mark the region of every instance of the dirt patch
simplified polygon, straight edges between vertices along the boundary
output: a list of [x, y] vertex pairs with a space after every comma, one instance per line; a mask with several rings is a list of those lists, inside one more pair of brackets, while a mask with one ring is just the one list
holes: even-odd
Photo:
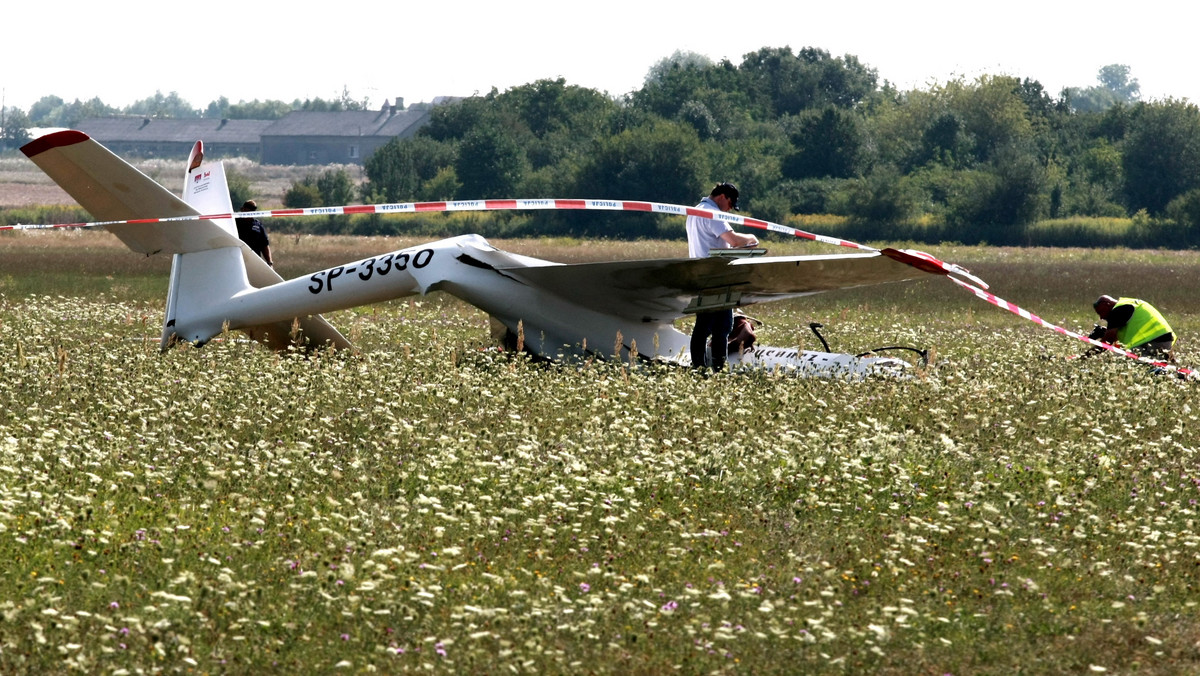
[[0, 182], [0, 208], [6, 208], [59, 205], [75, 205], [75, 201], [61, 188], [53, 184], [47, 185], [27, 183], [6, 183]]
[[[355, 165], [299, 166], [260, 165], [240, 157], [225, 161], [227, 171], [241, 175], [250, 182], [252, 192], [261, 208], [268, 209], [282, 206], [283, 195], [293, 184], [307, 176], [317, 176], [328, 170], [346, 170], [356, 186], [364, 180], [362, 167]], [[74, 200], [31, 162], [10, 158], [0, 158], [0, 209], [37, 206], [74, 205]], [[184, 162], [158, 159], [133, 161], [134, 166], [178, 195], [178, 187], [184, 174]]]

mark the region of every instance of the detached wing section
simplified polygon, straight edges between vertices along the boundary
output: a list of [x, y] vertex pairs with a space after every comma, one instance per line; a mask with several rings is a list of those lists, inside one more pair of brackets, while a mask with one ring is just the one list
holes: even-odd
[[719, 258], [646, 260], [585, 264], [498, 268], [500, 273], [569, 301], [606, 314], [643, 322], [669, 322], [684, 315], [684, 309], [698, 296], [731, 292], [741, 295], [738, 304], [745, 305], [808, 295], [831, 290], [923, 278], [927, 273], [877, 253], [773, 257], [731, 259]]
[[[24, 153], [97, 220], [105, 221], [201, 215], [194, 208], [82, 132], [70, 130], [44, 135], [21, 148]], [[212, 221], [197, 221], [184, 223], [152, 223], [105, 226], [133, 251], [149, 255], [157, 253], [189, 253], [241, 244], [238, 239]]]

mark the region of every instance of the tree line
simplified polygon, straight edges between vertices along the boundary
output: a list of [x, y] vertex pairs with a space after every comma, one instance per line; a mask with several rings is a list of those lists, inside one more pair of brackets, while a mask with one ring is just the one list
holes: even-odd
[[[542, 80], [433, 109], [431, 122], [413, 138], [393, 140], [366, 160], [362, 199], [374, 202], [561, 196], [694, 203], [715, 182], [729, 179], [741, 187], [743, 209], [756, 217], [785, 224], [802, 214], [840, 215], [842, 233], [864, 238], [1021, 244], [1029, 241], [1034, 224], [1042, 226], [1040, 239], [1073, 244], [1121, 243], [1143, 246], [1184, 246], [1200, 243], [1200, 110], [1187, 100], [1144, 101], [1128, 66], [1115, 64], [1099, 69], [1096, 85], [1049, 94], [1037, 80], [988, 75], [900, 92], [852, 55], [837, 57], [822, 49], [762, 48], [735, 64], [680, 51], [652, 66], [642, 88], [619, 100], [560, 80]], [[653, 223], [604, 215], [545, 212], [521, 220], [522, 232], [622, 237], [679, 235], [676, 222], [661, 216]], [[1113, 221], [1121, 221], [1122, 235], [1115, 240], [1103, 236]], [[1059, 240], [1044, 233], [1046, 223], [1062, 223]]]
[[[289, 190], [290, 207], [340, 203], [348, 192], [369, 203], [515, 197], [582, 197], [693, 203], [715, 182], [729, 179], [742, 189], [744, 212], [783, 224], [802, 214], [833, 214], [847, 231], [859, 237], [1024, 244], [1036, 223], [1126, 223], [1125, 242], [1159, 247], [1200, 244], [1200, 109], [1186, 100], [1144, 101], [1128, 67], [1117, 63], [1100, 69], [1095, 86], [1067, 88], [1053, 96], [1036, 80], [989, 74], [901, 92], [852, 55], [837, 57], [822, 49], [763, 48], [734, 64], [680, 51], [651, 66], [641, 89], [619, 98], [550, 78], [432, 108], [430, 122], [413, 138], [395, 139], [365, 160], [363, 185], [350, 187], [336, 172], [310, 178]], [[652, 221], [548, 212], [520, 218], [521, 234], [551, 233], [618, 237], [659, 236], [672, 230], [667, 218]], [[347, 93], [339, 105], [356, 105]], [[1075, 234], [1086, 239], [1089, 227]]]
[[367, 109], [369, 103], [367, 99], [354, 99], [346, 88], [338, 99], [326, 100], [320, 97], [289, 102], [272, 100], [231, 103], [226, 96], [210, 102], [204, 109], [197, 108], [174, 91], [164, 95], [160, 90], [121, 109], [104, 103], [98, 96], [86, 101], [78, 99], [69, 102], [56, 95], [46, 95], [31, 105], [28, 111], [13, 107], [3, 108], [4, 119], [0, 127], [0, 148], [16, 147], [28, 141], [30, 128], [51, 127], [73, 128], [84, 119], [123, 115], [183, 119], [196, 118], [274, 120], [296, 110], [317, 112]]

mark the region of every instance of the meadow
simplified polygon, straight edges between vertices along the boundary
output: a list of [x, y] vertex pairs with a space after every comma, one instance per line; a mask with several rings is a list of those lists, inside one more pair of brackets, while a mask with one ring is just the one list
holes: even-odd
[[[984, 303], [942, 279], [850, 290], [753, 308], [765, 345], [817, 347], [806, 325], [818, 320], [835, 351], [905, 344], [934, 350], [933, 363], [911, 380], [807, 380], [766, 372], [701, 377], [685, 369], [612, 361], [549, 365], [486, 349], [487, 317], [438, 293], [327, 316], [361, 350], [353, 354], [276, 354], [233, 339], [158, 353], [168, 260], [131, 254], [106, 232], [75, 231], [0, 235], [0, 558], [0, 673], [294, 673], [435, 671], [440, 673], [1185, 674], [1200, 671], [1197, 384], [1159, 375], [1120, 357], [1070, 360], [1087, 347]], [[1200, 256], [1197, 252], [947, 247], [927, 249], [984, 277], [997, 294], [1061, 325], [1086, 333], [1092, 324], [1091, 301], [1101, 293], [1144, 297], [1164, 311], [1180, 336], [1179, 362], [1200, 367]], [[404, 239], [280, 236], [273, 241], [284, 277], [407, 245]], [[494, 243], [511, 251], [563, 261], [679, 255], [680, 242], [522, 240]], [[830, 246], [772, 241], [772, 253], [830, 252]]]

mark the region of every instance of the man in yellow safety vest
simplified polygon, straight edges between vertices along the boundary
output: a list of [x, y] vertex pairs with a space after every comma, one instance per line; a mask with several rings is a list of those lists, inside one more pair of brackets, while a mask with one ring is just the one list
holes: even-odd
[[1161, 313], [1149, 303], [1139, 299], [1123, 297], [1115, 298], [1103, 294], [1093, 305], [1095, 312], [1108, 324], [1104, 334], [1099, 338], [1102, 342], [1119, 345], [1146, 357], [1169, 359], [1175, 338], [1170, 326]]

